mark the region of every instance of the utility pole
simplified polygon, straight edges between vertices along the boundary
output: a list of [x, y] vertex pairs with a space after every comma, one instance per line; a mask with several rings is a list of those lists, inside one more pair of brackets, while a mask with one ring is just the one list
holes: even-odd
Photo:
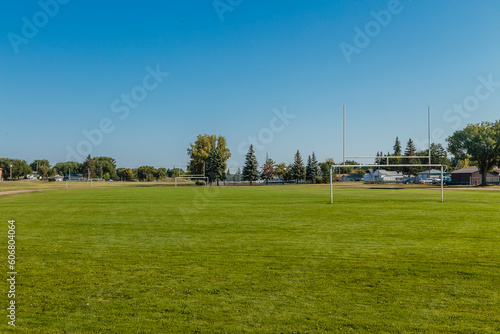
[[11, 162], [10, 167], [10, 179], [12, 182], [12, 168], [13, 166]]

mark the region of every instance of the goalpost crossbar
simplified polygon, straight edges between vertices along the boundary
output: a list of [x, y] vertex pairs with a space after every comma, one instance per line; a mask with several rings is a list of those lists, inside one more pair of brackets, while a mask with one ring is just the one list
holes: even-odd
[[[428, 156], [396, 156], [392, 155], [384, 156], [346, 156], [346, 107], [344, 104], [343, 109], [343, 145], [342, 149], [343, 160], [343, 164], [330, 165], [330, 203], [333, 204], [333, 168], [352, 167], [356, 167], [360, 168], [367, 167], [385, 168], [390, 167], [425, 167], [429, 168], [429, 174], [432, 167], [440, 168], [441, 180], [440, 178], [441, 192], [441, 203], [444, 199], [443, 194], [443, 184], [444, 186], [443, 178], [444, 168], [448, 169], [448, 166], [440, 164], [432, 164], [431, 157], [431, 118], [430, 105], [428, 108]], [[374, 164], [346, 164], [346, 158], [355, 159], [386, 159], [386, 163]], [[389, 159], [427, 159], [427, 164], [390, 164]]]

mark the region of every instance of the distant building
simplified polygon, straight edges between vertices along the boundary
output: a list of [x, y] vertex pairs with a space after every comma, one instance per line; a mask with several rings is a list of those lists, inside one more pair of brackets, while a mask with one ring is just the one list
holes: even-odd
[[401, 172], [393, 171], [387, 171], [382, 169], [378, 170], [373, 170], [369, 169], [366, 173], [364, 177], [364, 182], [368, 182], [372, 183], [377, 182], [402, 182], [403, 178], [403, 174]]
[[[431, 169], [429, 170], [423, 171], [417, 174], [417, 177], [419, 181], [423, 180], [434, 179], [440, 179], [441, 177], [441, 170]], [[450, 175], [450, 173], [443, 172], [443, 177], [449, 177]]]
[[[464, 168], [451, 172], [451, 183], [454, 184], [479, 185], [482, 184], [482, 176], [479, 172], [478, 167], [467, 167], [469, 168]], [[489, 184], [500, 184], [500, 177], [498, 171], [497, 173], [495, 168], [493, 172], [488, 172], [486, 178], [486, 182]]]

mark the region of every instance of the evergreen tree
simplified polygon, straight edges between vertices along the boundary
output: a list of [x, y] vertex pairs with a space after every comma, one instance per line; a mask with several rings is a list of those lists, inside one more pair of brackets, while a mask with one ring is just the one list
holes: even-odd
[[[414, 144], [411, 138], [410, 138], [407, 143], [406, 150], [405, 148], [404, 156], [415, 156], [416, 154], [416, 149]], [[415, 175], [417, 171], [417, 167], [403, 167], [403, 172], [410, 175]], [[416, 158], [403, 158], [403, 164], [419, 164], [420, 161]]]
[[393, 147], [393, 151], [394, 151], [393, 155], [396, 156], [401, 156], [402, 150], [400, 142], [398, 137], [396, 137], [395, 143]]
[[309, 155], [307, 160], [306, 169], [306, 181], [313, 183], [312, 182], [312, 160], [310, 155]]
[[238, 168], [234, 178], [235, 181], [241, 181], [242, 179], [242, 174], [240, 168]]
[[[431, 160], [432, 164], [436, 164], [451, 165], [451, 161], [448, 158], [446, 149], [440, 144], [436, 144], [432, 143], [431, 146]], [[428, 149], [418, 152], [418, 155], [427, 156], [428, 156]]]
[[312, 157], [312, 165], [313, 179], [313, 183], [316, 183], [318, 179], [320, 176], [320, 171], [318, 162], [314, 152], [313, 150]]
[[245, 164], [243, 168], [242, 177], [244, 181], [250, 181], [250, 185], [252, 185], [252, 182], [257, 180], [259, 179], [258, 164], [253, 147], [253, 145], [250, 145], [249, 151], [246, 155]]
[[379, 164], [382, 165], [386, 165], [387, 163], [387, 159], [382, 151], [380, 151], [379, 156], [380, 157], [379, 160]]
[[[395, 143], [393, 147], [393, 156], [401, 156], [402, 150], [400, 142], [398, 137], [396, 137]], [[395, 165], [401, 164], [402, 160], [399, 158], [392, 158], [389, 160], [390, 164]], [[394, 168], [392, 170], [400, 171], [400, 168]]]
[[309, 156], [306, 168], [306, 180], [312, 183], [316, 183], [319, 177], [320, 171], [319, 172], [318, 162], [315, 155], [314, 151], [313, 150], [312, 156]]
[[297, 181], [295, 182], [297, 183], [305, 178], [306, 174], [306, 171], [299, 151], [298, 149], [296, 155], [295, 153], [294, 161], [292, 169], [292, 178]]

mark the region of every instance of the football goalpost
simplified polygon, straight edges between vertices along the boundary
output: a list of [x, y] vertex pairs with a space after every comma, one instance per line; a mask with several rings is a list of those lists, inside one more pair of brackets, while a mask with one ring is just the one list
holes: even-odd
[[[428, 156], [346, 156], [346, 109], [344, 104], [343, 109], [343, 164], [330, 165], [330, 204], [334, 204], [333, 191], [333, 171], [335, 167], [339, 169], [343, 167], [356, 167], [360, 168], [369, 167], [411, 167], [429, 167], [429, 174], [432, 167], [440, 168], [440, 174], [441, 202], [444, 202], [444, 185], [443, 176], [446, 165], [438, 164], [432, 164], [431, 159], [431, 128], [430, 107], [428, 107]], [[364, 164], [346, 165], [345, 163], [346, 159], [377, 159], [386, 158], [386, 164]], [[404, 159], [402, 158], [428, 159], [428, 164], [390, 164], [389, 159], [392, 158]]]

